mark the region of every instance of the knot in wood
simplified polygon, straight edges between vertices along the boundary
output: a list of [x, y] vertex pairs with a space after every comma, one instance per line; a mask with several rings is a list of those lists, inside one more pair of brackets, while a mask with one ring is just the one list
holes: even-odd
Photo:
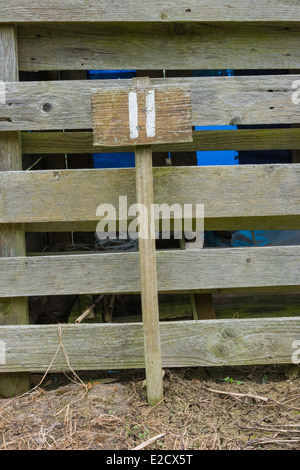
[[42, 111], [46, 113], [50, 112], [53, 106], [50, 102], [45, 102], [42, 106]]

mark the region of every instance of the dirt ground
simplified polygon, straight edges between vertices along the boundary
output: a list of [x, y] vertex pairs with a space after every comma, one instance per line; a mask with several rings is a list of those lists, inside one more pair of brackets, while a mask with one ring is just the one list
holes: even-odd
[[[264, 367], [205, 368], [166, 370], [164, 377], [164, 400], [154, 407], [147, 406], [144, 371], [133, 371], [85, 372], [76, 377], [62, 374], [50, 374], [40, 383], [42, 375], [31, 376], [36, 386], [30, 392], [21, 397], [0, 400], [0, 450], [129, 450], [141, 445], [143, 449], [174, 450], [300, 450], [300, 384], [299, 367], [268, 366]], [[153, 442], [147, 445], [147, 441], [152, 438]]]

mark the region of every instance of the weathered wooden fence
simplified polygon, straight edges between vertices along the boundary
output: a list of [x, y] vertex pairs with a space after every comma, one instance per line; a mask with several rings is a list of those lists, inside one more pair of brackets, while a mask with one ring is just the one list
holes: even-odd
[[[153, 145], [158, 151], [285, 149], [300, 149], [300, 129], [291, 126], [300, 122], [300, 45], [300, 6], [292, 0], [257, 1], [191, 0], [184, 4], [178, 0], [144, 2], [114, 0], [0, 1], [0, 7], [0, 276], [0, 391], [4, 394], [24, 390], [29, 386], [27, 372], [61, 371], [68, 368], [67, 354], [70, 366], [76, 370], [145, 367], [142, 324], [54, 325], [28, 325], [27, 297], [35, 295], [57, 295], [88, 293], [140, 293], [139, 253], [131, 253], [41, 256], [26, 257], [25, 232], [94, 231], [97, 223], [96, 208], [102, 203], [118, 204], [118, 195], [128, 195], [128, 205], [136, 201], [134, 169], [22, 171], [22, 146], [24, 153], [62, 153], [103, 152], [108, 148], [93, 148], [92, 130], [91, 89], [129, 85], [128, 80], [18, 82], [18, 71], [126, 69], [151, 70], [221, 69], [276, 70], [273, 74], [226, 77], [169, 78], [167, 83], [189, 83], [192, 89], [192, 126], [233, 124], [240, 125], [275, 125], [275, 129], [258, 129], [193, 132], [194, 142]], [[205, 228], [209, 230], [274, 229], [300, 229], [300, 168], [298, 164], [221, 167], [170, 167], [153, 169], [155, 203], [205, 204]], [[299, 246], [276, 247], [230, 248], [193, 251], [161, 251], [157, 253], [158, 292], [210, 292], [299, 291]], [[160, 327], [163, 367], [290, 363], [295, 349], [295, 341], [300, 340], [300, 318], [164, 322]], [[160, 83], [165, 79], [151, 79], [152, 84]]]

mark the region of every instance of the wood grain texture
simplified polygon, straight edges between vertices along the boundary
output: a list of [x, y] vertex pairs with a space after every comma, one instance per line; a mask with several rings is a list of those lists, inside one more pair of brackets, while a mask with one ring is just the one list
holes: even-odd
[[[13, 326], [0, 327], [0, 340], [5, 341], [6, 353], [6, 363], [0, 365], [0, 371], [19, 371], [46, 372], [59, 346], [63, 343], [67, 356], [66, 357], [61, 346], [49, 372], [68, 371], [67, 357], [73, 370], [111, 370], [145, 368], [142, 323], [131, 323], [129, 324], [102, 324]], [[160, 323], [161, 336], [162, 362], [164, 368], [181, 367], [201, 367], [291, 363], [294, 350], [293, 343], [299, 340], [300, 330], [300, 320], [296, 318], [218, 320], [171, 322]]]
[[[182, 143], [153, 145], [153, 151], [161, 152], [168, 151], [180, 152], [193, 151], [228, 150], [277, 150], [281, 149], [288, 150], [296, 149], [300, 148], [300, 129], [294, 128], [278, 128], [274, 129], [247, 129], [212, 131], [193, 131], [193, 142]], [[77, 154], [98, 152], [96, 153], [130, 152], [134, 151], [134, 146], [118, 147], [93, 147], [93, 132], [54, 132], [22, 132], [22, 148], [24, 154], [35, 154], [40, 153], [44, 154], [67, 153]]]
[[[300, 251], [299, 246], [268, 247], [212, 249], [189, 251], [181, 250], [156, 252], [157, 265], [158, 287], [158, 292], [193, 292], [212, 291], [216, 289], [239, 289], [277, 287], [293, 287], [297, 293], [300, 283], [299, 263]], [[137, 252], [130, 253], [115, 253], [59, 256], [47, 256], [8, 258], [0, 258], [0, 296], [5, 297], [13, 296], [17, 288], [19, 296], [51, 295], [69, 295], [73, 294], [98, 293], [140, 293], [140, 280], [139, 257]]]
[[[299, 75], [270, 75], [266, 76], [210, 77], [189, 78], [189, 83], [191, 87], [192, 111], [192, 126], [219, 125], [284, 124], [298, 123], [299, 119], [299, 109], [291, 100], [294, 92], [292, 88], [293, 82], [300, 79]], [[91, 105], [91, 90], [95, 88], [106, 88], [122, 86], [131, 84], [131, 80], [91, 80], [65, 81], [6, 83], [6, 105], [0, 104], [0, 131], [25, 130], [39, 130], [82, 129], [86, 130], [93, 129]], [[153, 79], [149, 82], [154, 86], [164, 83], [180, 85], [187, 82], [187, 78], [171, 78], [167, 79]]]
[[[0, 25], [0, 80], [4, 82], [14, 81], [18, 81], [18, 60], [16, 34], [16, 29], [14, 25]], [[22, 165], [21, 137], [19, 132], [15, 132], [7, 133], [0, 133], [0, 173], [4, 175], [6, 171], [21, 170]], [[26, 256], [25, 235], [25, 228], [23, 224], [4, 224], [0, 223], [0, 256], [5, 258], [15, 256]], [[28, 307], [28, 303], [26, 298], [20, 298], [16, 290], [8, 299], [0, 299], [0, 325], [15, 324], [25, 324], [29, 322]], [[0, 374], [0, 396], [7, 397], [23, 393], [30, 388], [30, 376], [27, 374], [14, 375], [16, 374]], [[6, 99], [5, 89], [1, 89], [1, 95], [2, 101]]]
[[[234, 224], [237, 229], [248, 224], [255, 228], [255, 219], [258, 225], [281, 228], [299, 228], [300, 203], [299, 198], [300, 164], [278, 165], [221, 166], [209, 167], [158, 167], [153, 169], [154, 181], [154, 200], [156, 204], [170, 204], [192, 204], [194, 217], [197, 204], [204, 204], [205, 218], [205, 229], [211, 226], [219, 219], [219, 225], [227, 226], [228, 231]], [[136, 203], [135, 178], [134, 169], [126, 169], [104, 170], [56, 170], [25, 172], [10, 172], [0, 173], [0, 223], [76, 222], [93, 222], [89, 227], [90, 231], [95, 231], [97, 222], [101, 219], [96, 214], [99, 204], [111, 204], [115, 207], [117, 219], [124, 218], [127, 214], [126, 208], [119, 210], [119, 196], [127, 196], [127, 208]], [[131, 221], [135, 216], [128, 216]]]
[[299, 21], [300, 12], [298, 3], [292, 0], [262, 0], [254, 3], [250, 0], [227, 0], [190, 0], [184, 3], [180, 0], [153, 0], [149, 3], [142, 3], [136, 0], [99, 0], [48, 0], [46, 4], [41, 0], [21, 0], [0, 0], [1, 22], [96, 22], [100, 21], [107, 22], [125, 21], [152, 22], [168, 22], [213, 21], [225, 22], [229, 21], [240, 22], [265, 21]]
[[[1, 62], [0, 73], [0, 77], [3, 81], [18, 80], [16, 40], [16, 32], [15, 27], [10, 25], [0, 27], [0, 58]], [[22, 170], [22, 160], [20, 132], [4, 132], [0, 134], [0, 171], [3, 176], [5, 171]], [[0, 257], [22, 256], [26, 255], [24, 226], [21, 224], [6, 224], [0, 223]], [[0, 301], [0, 324], [17, 324], [28, 323], [28, 312], [26, 299], [19, 299], [14, 295], [12, 299]], [[0, 383], [0, 393], [2, 387]]]
[[193, 70], [206, 69], [210, 70], [235, 69], [290, 69], [300, 68], [299, 40], [300, 36], [300, 27], [298, 22], [288, 23], [253, 23], [243, 24], [222, 22], [224, 23], [119, 23], [75, 24], [22, 24], [19, 28], [19, 66], [21, 71], [62, 70], [98, 70], [100, 63], [103, 70], [125, 69], [130, 70]]
[[[5, 82], [18, 80], [18, 66], [16, 40], [16, 29], [14, 25], [2, 25], [0, 28], [0, 79]], [[4, 132], [0, 134], [0, 171], [3, 176], [6, 171], [18, 170], [22, 170], [22, 160], [20, 132]], [[26, 255], [24, 225], [6, 224], [0, 223], [0, 257], [21, 256]], [[20, 299], [16, 298], [15, 293], [9, 301], [0, 302], [0, 324], [28, 323], [28, 312], [26, 299]]]
[[106, 146], [139, 145], [150, 145], [154, 144], [192, 141], [191, 102], [191, 91], [189, 85], [170, 85], [164, 84], [151, 86], [149, 81], [149, 85], [143, 85], [133, 79], [132, 85], [123, 88], [92, 90], [93, 139], [94, 146]]
[[141, 294], [144, 342], [145, 366], [146, 371], [147, 399], [150, 404], [154, 405], [161, 401], [163, 397], [162, 368], [160, 336], [158, 294], [157, 279], [155, 235], [155, 222], [152, 217], [151, 208], [154, 203], [152, 161], [152, 151], [151, 146], [135, 146], [135, 168], [136, 186], [137, 204], [140, 204], [147, 210], [140, 213], [139, 243], [139, 253], [140, 275]]

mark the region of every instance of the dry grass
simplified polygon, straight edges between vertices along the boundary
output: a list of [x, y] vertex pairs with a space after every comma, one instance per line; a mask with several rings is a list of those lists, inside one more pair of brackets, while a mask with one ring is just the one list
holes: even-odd
[[[164, 434], [146, 447], [147, 449], [192, 450], [289, 449], [300, 449], [300, 377], [288, 378], [280, 368], [255, 368], [215, 369], [211, 370], [197, 369], [166, 371], [164, 382], [165, 396], [161, 403], [151, 408], [146, 404], [143, 372], [118, 373], [114, 383], [103, 383], [103, 377], [107, 382], [108, 373], [93, 379], [90, 375], [86, 384], [69, 382], [62, 384], [63, 376], [48, 376], [43, 384], [22, 397], [0, 400], [0, 449], [39, 450], [102, 450], [129, 450], [158, 435]], [[224, 381], [227, 376], [234, 379]]]

